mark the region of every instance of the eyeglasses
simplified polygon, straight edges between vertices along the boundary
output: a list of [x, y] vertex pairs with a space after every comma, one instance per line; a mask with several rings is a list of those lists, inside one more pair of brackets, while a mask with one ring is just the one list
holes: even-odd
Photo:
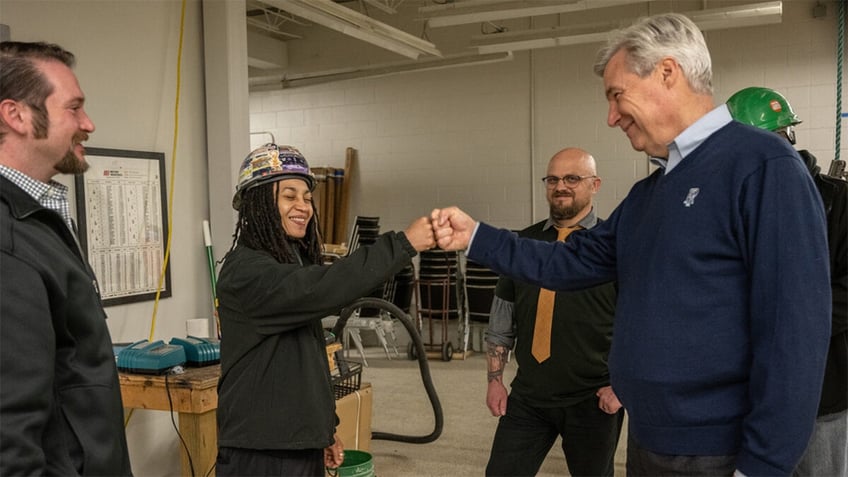
[[575, 187], [579, 184], [585, 179], [592, 178], [596, 178], [598, 175], [592, 175], [582, 176], [569, 174], [561, 177], [553, 176], [548, 176], [541, 178], [548, 188], [556, 188], [560, 181], [564, 182], [566, 186], [571, 187]]

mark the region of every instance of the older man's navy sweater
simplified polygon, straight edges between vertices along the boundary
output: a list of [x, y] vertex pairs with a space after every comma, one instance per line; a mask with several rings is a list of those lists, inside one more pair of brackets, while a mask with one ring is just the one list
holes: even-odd
[[617, 279], [619, 290], [610, 366], [613, 387], [630, 415], [630, 434], [643, 448], [666, 455], [737, 455], [737, 468], [748, 475], [789, 475], [802, 454], [811, 434], [819, 398], [830, 329], [830, 291], [825, 221], [819, 195], [795, 151], [776, 135], [733, 122], [718, 130], [666, 175], [661, 169], [636, 184], [605, 223], [564, 243], [549, 243], [517, 238], [507, 231], [480, 224], [467, 257], [505, 275], [551, 289], [574, 290]]

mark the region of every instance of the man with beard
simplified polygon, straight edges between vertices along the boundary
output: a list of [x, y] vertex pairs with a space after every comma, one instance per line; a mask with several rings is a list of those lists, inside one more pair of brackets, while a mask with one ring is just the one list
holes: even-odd
[[[486, 471], [487, 476], [535, 476], [559, 434], [570, 474], [576, 476], [613, 476], [614, 458], [624, 413], [610, 386], [607, 359], [611, 345], [616, 295], [615, 285], [611, 282], [580, 291], [555, 292], [503, 276], [498, 281], [486, 334], [488, 370], [487, 406], [493, 415], [500, 417]], [[519, 236], [552, 242], [577, 235], [599, 223], [591, 202], [601, 186], [594, 159], [587, 151], [567, 147], [553, 156], [542, 179], [550, 209], [550, 217], [519, 232]], [[518, 368], [508, 396], [503, 380], [503, 373], [510, 350], [514, 350]]]
[[123, 409], [111, 340], [95, 277], [78, 245], [68, 206], [67, 187], [51, 179], [58, 173], [83, 173], [87, 168], [82, 144], [96, 128], [84, 109], [85, 97], [73, 72], [74, 55], [55, 44], [4, 42], [0, 44], [0, 254], [0, 383], [0, 475], [132, 475], [123, 425]]

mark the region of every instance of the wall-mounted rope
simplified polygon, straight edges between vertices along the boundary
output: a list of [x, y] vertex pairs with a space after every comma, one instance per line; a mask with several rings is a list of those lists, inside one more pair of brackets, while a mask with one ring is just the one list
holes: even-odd
[[838, 1], [837, 24], [837, 59], [836, 63], [837, 67], [836, 88], [836, 116], [835, 139], [835, 154], [834, 161], [840, 160], [841, 139], [842, 119], [842, 79], [843, 75], [842, 71], [843, 61], [844, 37], [845, 23], [845, 1]]

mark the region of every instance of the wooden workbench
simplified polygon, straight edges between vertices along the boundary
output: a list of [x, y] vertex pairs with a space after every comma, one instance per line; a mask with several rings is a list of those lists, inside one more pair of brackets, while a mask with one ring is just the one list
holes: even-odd
[[194, 468], [192, 473], [186, 449], [180, 446], [181, 466], [181, 476], [215, 476], [213, 468], [217, 454], [216, 408], [218, 403], [217, 386], [221, 371], [220, 364], [198, 368], [185, 368], [185, 374], [167, 376], [167, 385], [170, 395], [170, 403], [166, 391], [165, 376], [119, 373], [119, 378], [124, 408], [173, 411], [179, 414], [179, 431], [188, 449]]
[[[167, 376], [167, 384], [171, 399], [169, 404], [165, 376], [119, 373], [119, 379], [124, 408], [128, 408], [177, 412], [179, 416], [178, 429], [188, 449], [194, 469], [193, 473], [184, 447], [180, 444], [181, 476], [215, 477], [214, 465], [217, 455], [217, 438], [216, 411], [218, 403], [217, 386], [221, 371], [220, 364], [199, 368], [185, 368], [185, 374]], [[347, 449], [369, 450], [371, 438], [372, 389], [370, 383], [362, 383], [360, 390], [347, 395], [336, 401], [337, 413], [341, 420], [336, 430]], [[328, 355], [335, 350], [334, 346], [328, 348]]]

